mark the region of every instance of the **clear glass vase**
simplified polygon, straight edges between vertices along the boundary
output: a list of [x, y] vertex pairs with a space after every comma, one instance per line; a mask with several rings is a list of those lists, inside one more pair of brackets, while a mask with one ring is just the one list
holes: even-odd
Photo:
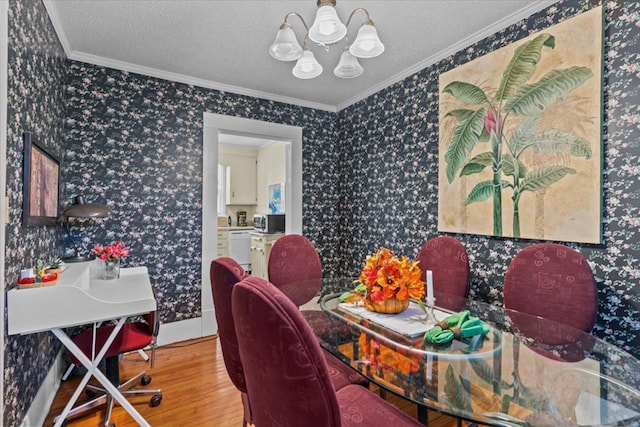
[[103, 261], [103, 279], [110, 280], [119, 278], [120, 274], [120, 259], [113, 261]]

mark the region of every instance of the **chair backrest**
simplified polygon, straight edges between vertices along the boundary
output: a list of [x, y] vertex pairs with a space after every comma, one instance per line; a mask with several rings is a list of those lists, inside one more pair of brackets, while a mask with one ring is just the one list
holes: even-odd
[[463, 244], [458, 240], [449, 236], [437, 236], [426, 241], [420, 249], [417, 256], [418, 264], [422, 271], [422, 279], [426, 282], [426, 270], [432, 271], [434, 292], [437, 306], [450, 309], [457, 312], [462, 308], [464, 301], [469, 292], [470, 282], [470, 268], [466, 250]]
[[231, 298], [233, 287], [244, 278], [248, 275], [245, 271], [234, 259], [226, 257], [221, 257], [211, 261], [210, 272], [210, 278], [216, 318], [218, 326], [218, 334], [223, 355], [223, 359], [229, 376], [236, 388], [241, 392], [246, 393], [246, 385], [244, 377], [244, 372], [239, 353], [238, 344], [235, 331], [231, 305]]
[[310, 301], [320, 290], [323, 274], [321, 260], [313, 243], [304, 236], [296, 234], [290, 234], [277, 239], [272, 246], [268, 262], [268, 269], [269, 281], [289, 297], [298, 307]]
[[264, 426], [304, 425], [308, 427], [328, 427], [341, 425], [340, 413], [337, 399], [322, 351], [315, 336], [299, 310], [292, 301], [277, 288], [266, 280], [256, 277], [247, 277], [233, 288], [232, 305], [241, 357], [243, 362], [255, 425]]
[[[578, 252], [564, 245], [551, 243], [541, 243], [526, 247], [518, 252], [509, 265], [504, 280], [504, 306], [508, 309], [531, 314], [587, 332], [591, 330], [596, 320], [598, 307], [596, 283], [589, 265], [584, 257]], [[554, 336], [553, 328], [540, 328], [536, 325], [527, 326], [523, 321], [521, 327], [528, 328], [532, 338], [540, 339], [549, 344], [560, 344], [568, 342], [568, 336]]]

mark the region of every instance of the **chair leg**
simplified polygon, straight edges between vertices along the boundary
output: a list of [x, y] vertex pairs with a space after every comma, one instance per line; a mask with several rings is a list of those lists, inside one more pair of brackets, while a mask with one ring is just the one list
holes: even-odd
[[61, 381], [66, 381], [71, 374], [75, 366], [73, 363], [71, 363], [62, 377]]
[[428, 426], [428, 410], [425, 406], [421, 405], [417, 405], [417, 418], [420, 423], [425, 426]]
[[[107, 401], [107, 394], [103, 394], [89, 401], [75, 407], [68, 413], [67, 418], [71, 418], [84, 413], [91, 411], [100, 406], [104, 405]], [[58, 421], [59, 416], [54, 417], [54, 424]]]
[[245, 427], [253, 422], [252, 417], [250, 404], [247, 393], [241, 393], [241, 397], [243, 406], [243, 422], [242, 426]]
[[152, 370], [154, 367], [155, 356], [156, 344], [154, 341], [151, 345], [151, 349], [150, 366]]
[[140, 349], [137, 351], [140, 356], [144, 361], [148, 361], [149, 359], [149, 355], [148, 357], [144, 350]]
[[[101, 394], [90, 401], [77, 406], [72, 409], [67, 416], [68, 419], [94, 410], [98, 407], [106, 404], [104, 423], [106, 427], [111, 426], [110, 419], [113, 408], [116, 403], [115, 399], [102, 387], [91, 384], [87, 384], [86, 389]], [[162, 397], [162, 393], [161, 389], [130, 389], [138, 382], [145, 385], [140, 379], [146, 375], [146, 372], [141, 372], [118, 386], [118, 390], [125, 396], [135, 396], [150, 395], [151, 397], [149, 405], [154, 407], [160, 404]], [[58, 417], [53, 421], [56, 422]]]
[[114, 398], [110, 395], [108, 395], [107, 398], [107, 402], [104, 419], [104, 424], [103, 422], [104, 427], [111, 427], [113, 424], [110, 422], [115, 402]]

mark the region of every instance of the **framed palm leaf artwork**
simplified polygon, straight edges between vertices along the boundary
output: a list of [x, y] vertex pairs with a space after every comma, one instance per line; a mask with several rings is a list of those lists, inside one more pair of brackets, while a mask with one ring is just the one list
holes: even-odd
[[601, 243], [602, 186], [602, 6], [595, 8], [441, 74], [439, 82], [439, 186], [438, 231], [518, 238], [590, 243]]

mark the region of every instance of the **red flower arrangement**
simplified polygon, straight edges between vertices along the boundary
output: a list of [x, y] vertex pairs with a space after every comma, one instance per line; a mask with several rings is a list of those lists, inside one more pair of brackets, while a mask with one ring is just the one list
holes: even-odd
[[101, 245], [97, 245], [93, 248], [92, 252], [99, 258], [104, 261], [109, 262], [114, 262], [125, 256], [129, 255], [129, 249], [125, 247], [123, 242], [120, 241], [112, 245], [103, 246]]

